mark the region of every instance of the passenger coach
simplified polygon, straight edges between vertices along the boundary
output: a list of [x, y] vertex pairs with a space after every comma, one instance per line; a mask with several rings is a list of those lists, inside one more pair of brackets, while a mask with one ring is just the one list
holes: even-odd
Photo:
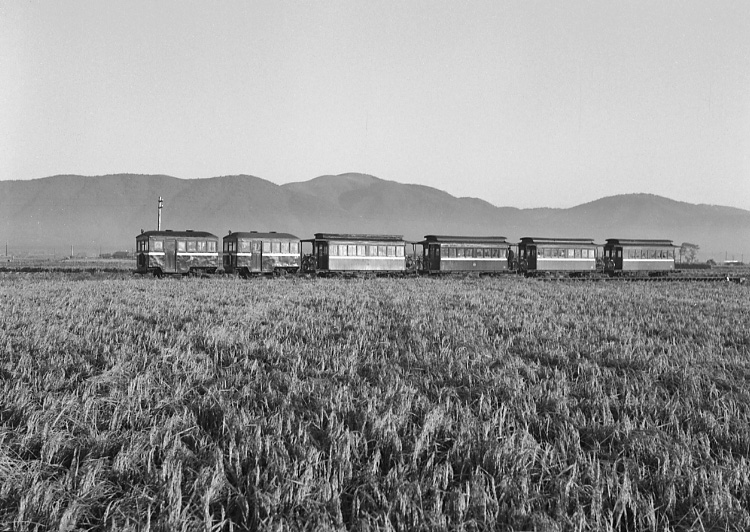
[[254, 273], [290, 273], [299, 271], [301, 257], [301, 243], [299, 238], [291, 234], [274, 232], [262, 233], [253, 231], [231, 233], [223, 238], [223, 264], [225, 272], [247, 276]]
[[423, 252], [423, 272], [432, 273], [467, 272], [499, 272], [509, 270], [509, 263], [512, 258], [510, 246], [505, 237], [499, 236], [481, 237], [463, 236], [426, 235], [421, 243]]
[[518, 245], [518, 252], [519, 270], [525, 273], [532, 274], [548, 272], [567, 272], [572, 274], [596, 271], [596, 245], [592, 239], [575, 239], [553, 238], [523, 237]]
[[136, 237], [136, 248], [137, 266], [136, 273], [144, 274], [149, 273], [158, 276], [166, 274], [214, 273], [219, 266], [218, 237], [208, 232], [187, 230], [183, 231], [163, 230], [165, 231], [145, 231]]
[[312, 254], [315, 264], [315, 269], [320, 272], [349, 272], [362, 271], [385, 272], [402, 272], [406, 270], [405, 243], [401, 235], [338, 234], [322, 233], [316, 233], [314, 239], [304, 241], [312, 243]]
[[664, 274], [675, 269], [675, 247], [671, 240], [607, 239], [603, 253], [605, 271], [611, 275], [633, 275], [644, 274], [655, 275]]

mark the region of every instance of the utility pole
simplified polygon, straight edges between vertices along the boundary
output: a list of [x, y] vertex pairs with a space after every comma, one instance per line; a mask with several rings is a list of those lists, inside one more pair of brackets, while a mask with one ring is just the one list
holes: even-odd
[[160, 195], [158, 202], [158, 210], [157, 227], [157, 231], [161, 231], [161, 220], [163, 204], [163, 200], [161, 196]]

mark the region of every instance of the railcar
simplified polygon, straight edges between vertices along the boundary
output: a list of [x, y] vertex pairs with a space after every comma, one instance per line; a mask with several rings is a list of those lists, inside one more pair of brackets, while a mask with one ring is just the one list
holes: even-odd
[[136, 237], [136, 273], [143, 274], [151, 273], [156, 276], [168, 274], [187, 274], [214, 273], [219, 265], [218, 237], [208, 232], [188, 230], [182, 231], [162, 230], [164, 231], [145, 231]]
[[458, 272], [506, 272], [510, 270], [513, 255], [510, 244], [505, 237], [499, 236], [477, 237], [471, 236], [426, 235], [423, 241], [418, 243], [422, 245], [422, 272], [431, 274]]
[[353, 272], [402, 272], [406, 270], [405, 242], [402, 235], [341, 234], [323, 233], [315, 233], [315, 238], [303, 241], [312, 243], [312, 250], [313, 268], [319, 273]]
[[301, 260], [301, 242], [299, 238], [291, 234], [274, 232], [262, 233], [254, 231], [248, 232], [231, 232], [223, 238], [223, 266], [226, 273], [235, 274], [246, 276], [263, 273], [272, 274], [292, 273], [299, 271]]
[[555, 238], [523, 237], [518, 245], [518, 257], [519, 271], [525, 274], [530, 275], [561, 273], [576, 275], [597, 272], [597, 247], [592, 239], [576, 238]]
[[675, 247], [671, 240], [607, 239], [603, 249], [604, 271], [613, 276], [666, 275], [675, 269]]

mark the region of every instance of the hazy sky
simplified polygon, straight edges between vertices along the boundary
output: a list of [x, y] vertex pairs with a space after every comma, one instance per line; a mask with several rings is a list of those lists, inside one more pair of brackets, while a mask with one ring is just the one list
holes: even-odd
[[750, 0], [539, 1], [236, 1], [6, 1], [0, 2], [0, 179], [27, 179], [59, 174], [161, 173], [188, 179], [246, 173], [281, 184], [328, 174], [362, 171], [384, 179], [435, 186], [458, 196], [478, 196], [497, 205], [567, 207], [616, 193], [648, 192], [694, 203], [714, 203], [750, 209]]

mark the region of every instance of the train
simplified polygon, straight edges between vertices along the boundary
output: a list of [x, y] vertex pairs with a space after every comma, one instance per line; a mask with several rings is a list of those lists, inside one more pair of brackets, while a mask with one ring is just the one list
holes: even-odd
[[[582, 277], [600, 275], [612, 277], [664, 276], [676, 270], [676, 247], [671, 240], [609, 238], [602, 246], [587, 238], [564, 238], [522, 237], [518, 243], [509, 242], [504, 236], [484, 236], [426, 235], [422, 241], [409, 242], [401, 235], [315, 233], [313, 238], [304, 240], [288, 233], [266, 232], [228, 232], [219, 246], [219, 237], [204, 231], [150, 230], [136, 236], [136, 274], [171, 275], [210, 275], [222, 270], [227, 274], [249, 277], [256, 275], [281, 275], [303, 273], [322, 275], [336, 275], [366, 273], [393, 275], [412, 273], [433, 275], [466, 273]], [[308, 244], [311, 253], [303, 253], [303, 244]]]

